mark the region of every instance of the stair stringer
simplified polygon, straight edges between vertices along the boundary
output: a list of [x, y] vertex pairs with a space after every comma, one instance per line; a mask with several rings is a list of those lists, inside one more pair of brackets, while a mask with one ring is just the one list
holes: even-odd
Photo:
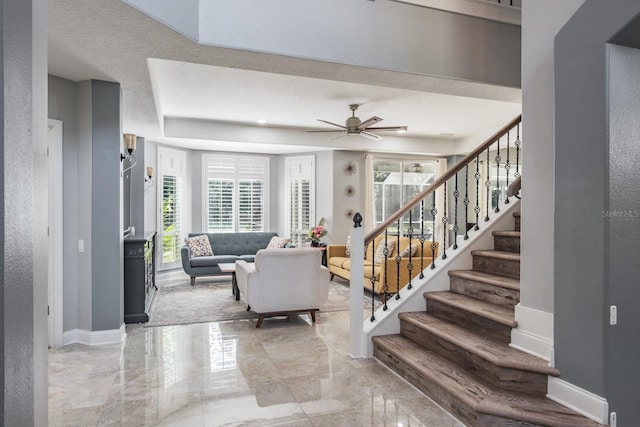
[[435, 262], [436, 268], [432, 269], [428, 265], [424, 271], [424, 278], [420, 280], [417, 276], [412, 282], [412, 290], [405, 287], [400, 290], [400, 299], [396, 300], [395, 296], [390, 297], [387, 303], [388, 308], [385, 312], [382, 307], [375, 311], [375, 321], [371, 322], [369, 318], [365, 318], [363, 330], [364, 353], [368, 359], [373, 357], [373, 344], [371, 339], [375, 336], [395, 334], [400, 334], [400, 322], [398, 314], [405, 312], [420, 311], [425, 311], [425, 303], [424, 292], [448, 291], [450, 287], [450, 279], [447, 273], [451, 270], [472, 269], [473, 260], [471, 250], [493, 248], [493, 238], [492, 231], [496, 230], [513, 229], [513, 213], [520, 210], [520, 200], [513, 198], [509, 204], [500, 204], [500, 213], [493, 213], [489, 221], [480, 223], [480, 229], [476, 231], [472, 230], [468, 231], [469, 239], [465, 240], [458, 238], [458, 249], [453, 250], [450, 246], [447, 250], [447, 258], [443, 261], [440, 256]]

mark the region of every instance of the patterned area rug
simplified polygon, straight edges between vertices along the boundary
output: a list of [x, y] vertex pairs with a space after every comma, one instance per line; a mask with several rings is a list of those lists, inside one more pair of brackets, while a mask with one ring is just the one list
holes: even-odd
[[[160, 287], [154, 296], [149, 315], [150, 319], [145, 327], [213, 322], [231, 320], [258, 318], [254, 311], [247, 311], [246, 303], [242, 300], [236, 301], [232, 294], [230, 280], [222, 280], [218, 278], [207, 279], [199, 278], [193, 287], [189, 285], [189, 280], [179, 282], [174, 285]], [[349, 288], [347, 282], [332, 281], [330, 285], [328, 301], [319, 311], [323, 312], [349, 311]], [[371, 309], [371, 294], [366, 291], [362, 307]], [[375, 306], [381, 305], [376, 297]]]

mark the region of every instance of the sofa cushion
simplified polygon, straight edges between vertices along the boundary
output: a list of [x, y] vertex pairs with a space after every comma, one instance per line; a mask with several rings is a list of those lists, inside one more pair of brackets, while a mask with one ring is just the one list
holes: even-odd
[[[384, 252], [385, 250], [385, 241], [381, 240], [376, 249], [374, 256], [374, 262], [379, 263], [385, 258]], [[388, 257], [392, 256], [395, 245], [395, 240], [387, 240], [386, 245], [387, 250], [388, 248]]]
[[400, 257], [405, 257], [413, 256], [416, 252], [418, 247], [417, 243], [411, 242], [408, 246], [404, 248], [400, 254]]
[[197, 257], [210, 256], [214, 255], [210, 244], [209, 239], [206, 235], [199, 235], [201, 236], [189, 237], [185, 238], [185, 243], [189, 248], [191, 257]]
[[214, 255], [212, 256], [204, 256], [192, 258], [190, 263], [192, 267], [208, 267], [220, 264], [221, 263], [235, 263], [235, 261], [239, 259], [238, 256], [232, 255]]
[[283, 248], [285, 247], [287, 243], [289, 243], [290, 239], [282, 237], [277, 236], [273, 236], [267, 246], [266, 249], [270, 249]]
[[349, 257], [330, 257], [328, 261], [329, 265], [331, 265], [342, 268], [344, 263], [349, 261]]

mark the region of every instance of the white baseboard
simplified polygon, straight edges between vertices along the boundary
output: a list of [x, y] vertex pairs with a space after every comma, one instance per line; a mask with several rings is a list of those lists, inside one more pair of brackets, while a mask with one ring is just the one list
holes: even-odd
[[599, 423], [608, 425], [609, 411], [607, 400], [590, 392], [558, 378], [553, 377], [549, 377], [548, 382], [548, 392], [547, 397]]
[[553, 361], [551, 356], [553, 352], [553, 314], [523, 306], [519, 303], [515, 308], [515, 318], [518, 323], [518, 327], [513, 329], [511, 335], [511, 346], [525, 352], [551, 362], [551, 366], [553, 366]]
[[124, 322], [119, 329], [96, 331], [91, 331], [76, 329], [64, 332], [63, 337], [63, 345], [66, 345], [74, 343], [78, 343], [92, 346], [110, 344], [120, 343], [124, 341], [126, 337], [126, 328]]

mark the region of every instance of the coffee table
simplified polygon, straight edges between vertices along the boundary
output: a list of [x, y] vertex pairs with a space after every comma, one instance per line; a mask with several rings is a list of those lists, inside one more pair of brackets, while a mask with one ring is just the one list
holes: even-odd
[[232, 292], [237, 302], [240, 298], [240, 293], [237, 284], [235, 263], [219, 263], [218, 266], [222, 272], [231, 273], [232, 277]]

